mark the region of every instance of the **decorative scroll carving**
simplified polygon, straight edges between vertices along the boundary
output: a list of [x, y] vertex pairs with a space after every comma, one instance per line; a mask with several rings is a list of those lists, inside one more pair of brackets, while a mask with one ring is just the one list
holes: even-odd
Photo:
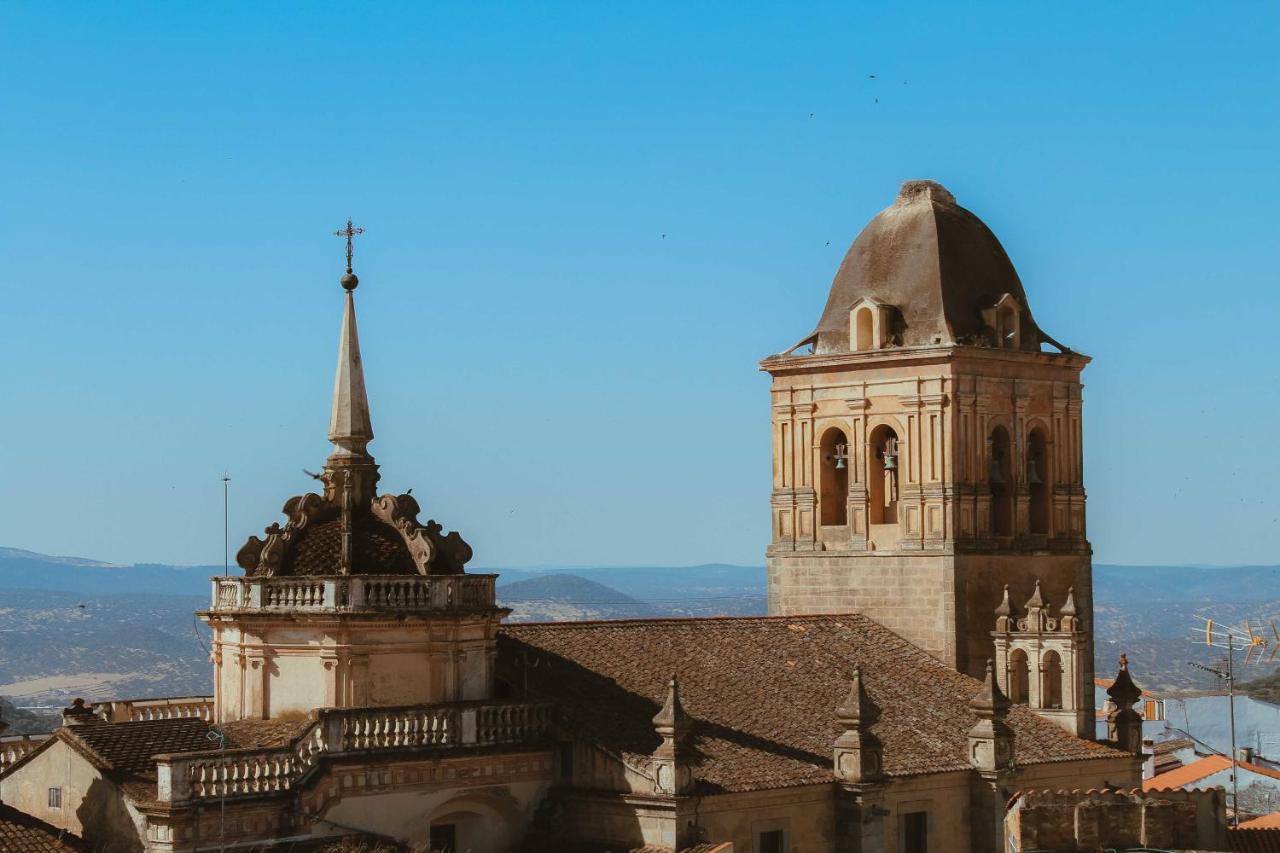
[[420, 574], [429, 574], [430, 565], [435, 553], [435, 549], [424, 528], [418, 523], [417, 516], [420, 511], [419, 503], [409, 493], [398, 495], [385, 494], [374, 500], [372, 508], [375, 516], [396, 529], [401, 535]]
[[264, 529], [265, 540], [252, 535], [236, 555], [236, 562], [251, 576], [273, 576], [280, 567], [287, 544], [310, 524], [327, 520], [338, 514], [338, 507], [314, 492], [288, 499], [281, 510], [289, 518], [283, 529], [278, 523], [273, 523]]

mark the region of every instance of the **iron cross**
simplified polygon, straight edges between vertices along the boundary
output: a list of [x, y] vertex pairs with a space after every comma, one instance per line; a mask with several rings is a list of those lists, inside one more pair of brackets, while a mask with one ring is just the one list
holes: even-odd
[[335, 236], [345, 237], [346, 241], [346, 270], [348, 274], [352, 273], [353, 238], [364, 233], [365, 229], [361, 227], [353, 227], [352, 219], [348, 219], [345, 227], [334, 232]]

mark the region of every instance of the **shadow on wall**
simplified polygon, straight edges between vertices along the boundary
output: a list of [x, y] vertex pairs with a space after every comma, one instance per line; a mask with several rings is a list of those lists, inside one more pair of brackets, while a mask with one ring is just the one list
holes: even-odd
[[83, 836], [86, 843], [94, 853], [141, 853], [143, 847], [138, 829], [128, 811], [119, 789], [111, 783], [99, 778], [92, 782], [75, 814], [84, 831]]

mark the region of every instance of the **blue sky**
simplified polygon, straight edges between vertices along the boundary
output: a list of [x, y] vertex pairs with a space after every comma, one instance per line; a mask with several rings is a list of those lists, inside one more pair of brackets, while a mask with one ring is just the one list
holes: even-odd
[[357, 249], [361, 333], [385, 489], [415, 488], [427, 515], [463, 532], [482, 566], [761, 563], [768, 534], [768, 381], [755, 364], [812, 329], [845, 248], [906, 178], [939, 179], [1001, 237], [1049, 334], [1096, 359], [1085, 373], [1089, 528], [1099, 562], [1280, 563], [1275, 342], [1280, 310], [1280, 169], [1280, 12], [1274, 4], [430, 4], [9, 4], [1, 21], [0, 164], [4, 270], [0, 545], [128, 562], [219, 563], [222, 557], [221, 473], [232, 475], [232, 548], [272, 520], [322, 462], [340, 310], [341, 243], [330, 234], [350, 215], [369, 230]]

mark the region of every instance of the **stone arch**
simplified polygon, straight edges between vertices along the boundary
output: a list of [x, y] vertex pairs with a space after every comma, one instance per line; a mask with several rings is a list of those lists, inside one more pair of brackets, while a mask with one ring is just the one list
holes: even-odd
[[1050, 496], [1052, 492], [1052, 474], [1050, 456], [1048, 449], [1047, 429], [1041, 423], [1037, 423], [1029, 430], [1026, 445], [1025, 470], [1030, 499], [1029, 504], [1029, 533], [1046, 535], [1050, 533]]
[[1013, 532], [1013, 498], [1012, 449], [1009, 432], [1002, 424], [997, 424], [991, 430], [987, 438], [988, 454], [988, 469], [987, 482], [990, 493], [990, 531], [993, 536], [1011, 536]]
[[860, 351], [875, 349], [875, 320], [873, 309], [868, 305], [864, 304], [854, 310], [854, 350]]
[[511, 848], [518, 839], [524, 823], [520, 810], [512, 798], [476, 793], [463, 793], [446, 801], [431, 811], [427, 828], [423, 830], [422, 837], [414, 837], [413, 843], [429, 850], [433, 841], [450, 834], [456, 850], [503, 850]]
[[848, 461], [848, 439], [844, 429], [833, 426], [823, 431], [819, 446], [819, 495], [820, 523], [825, 526], [844, 525], [847, 521], [848, 485], [849, 480]]
[[867, 446], [867, 481], [869, 505], [869, 524], [898, 524], [898, 486], [901, 464], [900, 444], [897, 431], [888, 423], [881, 423], [869, 429]]
[[1009, 652], [1007, 667], [1008, 698], [1014, 703], [1025, 704], [1029, 701], [1030, 669], [1028, 657], [1025, 650], [1017, 648]]
[[1049, 650], [1043, 655], [1041, 663], [1041, 707], [1049, 709], [1061, 709], [1063, 705], [1063, 670], [1061, 658], [1057, 651]]

